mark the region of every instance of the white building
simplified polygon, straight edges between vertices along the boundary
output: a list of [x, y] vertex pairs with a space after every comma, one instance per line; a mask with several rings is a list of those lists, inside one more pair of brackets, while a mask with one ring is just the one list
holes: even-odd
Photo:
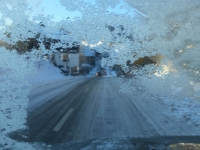
[[56, 52], [58, 53], [54, 53], [53, 56], [54, 61], [56, 65], [56, 66], [60, 67], [67, 68], [67, 62], [66, 61], [62, 61], [64, 60], [63, 57], [63, 53]]
[[69, 60], [67, 65], [69, 66], [67, 66], [69, 71], [69, 74], [75, 75], [79, 74], [79, 67], [80, 63], [79, 58], [79, 53], [70, 53], [68, 54], [68, 58]]
[[61, 53], [57, 52], [59, 53], [54, 53], [54, 62], [58, 67], [63, 69], [64, 70], [69, 71], [67, 72], [71, 75], [78, 75], [79, 73], [79, 68], [80, 62], [79, 57], [79, 53]]

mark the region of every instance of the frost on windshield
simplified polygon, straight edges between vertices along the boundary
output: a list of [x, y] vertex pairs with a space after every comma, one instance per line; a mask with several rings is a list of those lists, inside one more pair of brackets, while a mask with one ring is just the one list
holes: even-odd
[[[199, 15], [199, 2], [194, 0], [194, 3], [188, 5], [187, 1], [182, 1], [178, 0], [171, 2], [157, 2], [151, 1], [147, 3], [143, 1], [132, 1], [126, 0], [128, 4], [141, 13], [139, 14], [144, 22], [141, 26], [148, 28], [144, 34], [140, 35], [148, 39], [148, 49], [155, 50], [157, 54], [161, 55], [163, 57], [159, 63], [158, 67], [156, 67], [152, 73], [148, 72], [148, 74], [145, 78], [142, 72], [142, 77], [139, 79], [141, 84], [140, 85], [146, 88], [148, 92], [169, 97], [175, 96], [174, 99], [181, 99], [184, 97], [195, 97], [198, 99], [199, 95], [199, 91], [195, 90], [194, 92], [194, 85], [198, 85], [200, 80], [199, 75], [199, 70], [200, 68], [198, 59], [200, 55], [199, 51], [199, 47], [200, 39], [198, 35], [200, 32], [198, 25], [200, 22]], [[145, 66], [142, 70], [149, 70], [149, 66]], [[134, 74], [138, 74], [137, 71], [141, 72], [141, 69], [139, 70], [136, 70]], [[180, 6], [177, 8], [177, 4]]]
[[[118, 0], [97, 0], [91, 3], [86, 0], [59, 0], [60, 4], [65, 7], [67, 11], [79, 11], [83, 15], [70, 19], [66, 16], [66, 18], [59, 22], [52, 21], [53, 16], [49, 16], [44, 14], [33, 14], [34, 10], [42, 3], [38, 0], [33, 6], [29, 0], [2, 0], [0, 6], [0, 80], [1, 84], [0, 93], [0, 106], [1, 130], [0, 137], [2, 138], [0, 142], [0, 148], [4, 146], [8, 147], [17, 148], [18, 145], [12, 145], [9, 140], [6, 134], [12, 131], [26, 128], [26, 110], [28, 102], [28, 94], [31, 88], [30, 82], [26, 81], [25, 77], [34, 72], [33, 66], [35, 62], [39, 63], [41, 58], [45, 55], [50, 55], [58, 50], [59, 48], [64, 49], [75, 45], [88, 46], [97, 52], [108, 55], [101, 59], [101, 67], [114, 71], [122, 77], [129, 78], [126, 83], [122, 86], [122, 92], [127, 93], [132, 93], [136, 90], [141, 90], [151, 95], [160, 97], [162, 96], [177, 99], [181, 99], [185, 97], [190, 97], [199, 98], [200, 94], [199, 82], [199, 59], [200, 55], [199, 51], [200, 35], [199, 25], [200, 21], [199, 10], [199, 4], [197, 0], [193, 1], [188, 8], [187, 1], [178, 0], [171, 2], [152, 2], [126, 0], [122, 1]], [[119, 6], [125, 10], [121, 13], [109, 10]], [[176, 7], [179, 2], [179, 8]]]
[[[16, 51], [9, 51], [6, 49], [1, 47], [0, 50], [0, 80], [1, 84], [0, 93], [0, 112], [1, 110], [0, 116], [1, 122], [0, 120], [1, 134], [0, 147], [3, 145], [7, 144], [7, 146], [15, 143], [14, 141], [10, 141], [7, 137], [3, 137], [9, 132], [24, 128], [26, 128], [26, 116], [27, 118], [26, 109], [28, 104], [28, 100], [27, 96], [30, 91], [31, 86], [25, 81], [25, 76], [31, 73], [32, 69], [32, 66], [26, 61], [25, 56], [19, 56]], [[18, 147], [17, 143], [13, 148], [17, 148]], [[26, 146], [26, 144], [23, 145]]]

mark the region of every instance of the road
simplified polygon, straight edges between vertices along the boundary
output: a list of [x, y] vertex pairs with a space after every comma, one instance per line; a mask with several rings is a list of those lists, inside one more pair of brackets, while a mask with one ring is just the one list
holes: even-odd
[[30, 100], [28, 112], [27, 124], [30, 126], [28, 138], [30, 142], [44, 142], [48, 144], [56, 144], [64, 142], [81, 141], [90, 139], [109, 138], [145, 137], [158, 136], [189, 135], [199, 134], [199, 131], [192, 125], [172, 115], [167, 107], [160, 104], [143, 92], [139, 91], [135, 91], [130, 95], [121, 93], [120, 88], [124, 81], [122, 78], [94, 77], [96, 78], [89, 77], [91, 78], [78, 78], [48, 85], [44, 87], [38, 88], [29, 96]]

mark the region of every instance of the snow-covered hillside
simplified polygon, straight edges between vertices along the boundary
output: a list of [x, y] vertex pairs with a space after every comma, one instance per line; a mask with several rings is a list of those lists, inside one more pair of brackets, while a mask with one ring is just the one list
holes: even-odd
[[35, 72], [30, 75], [29, 75], [25, 78], [34, 86], [44, 85], [45, 84], [50, 82], [54, 82], [59, 80], [66, 79], [66, 76], [62, 74], [60, 69], [59, 68], [54, 66], [53, 64], [46, 60], [41, 60], [38, 62], [34, 62], [34, 64]]

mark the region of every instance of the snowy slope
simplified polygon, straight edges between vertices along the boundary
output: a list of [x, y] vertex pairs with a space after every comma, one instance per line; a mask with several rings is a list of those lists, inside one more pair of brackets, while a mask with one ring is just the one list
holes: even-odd
[[32, 86], [38, 86], [42, 84], [46, 84], [50, 82], [54, 82], [58, 80], [61, 80], [66, 78], [67, 77], [62, 74], [61, 75], [61, 70], [53, 65], [53, 64], [48, 61], [42, 60], [41, 60], [39, 64], [39, 62], [35, 62], [34, 65], [36, 71], [34, 71], [36, 72], [27, 77], [27, 80], [32, 84], [34, 85]]

